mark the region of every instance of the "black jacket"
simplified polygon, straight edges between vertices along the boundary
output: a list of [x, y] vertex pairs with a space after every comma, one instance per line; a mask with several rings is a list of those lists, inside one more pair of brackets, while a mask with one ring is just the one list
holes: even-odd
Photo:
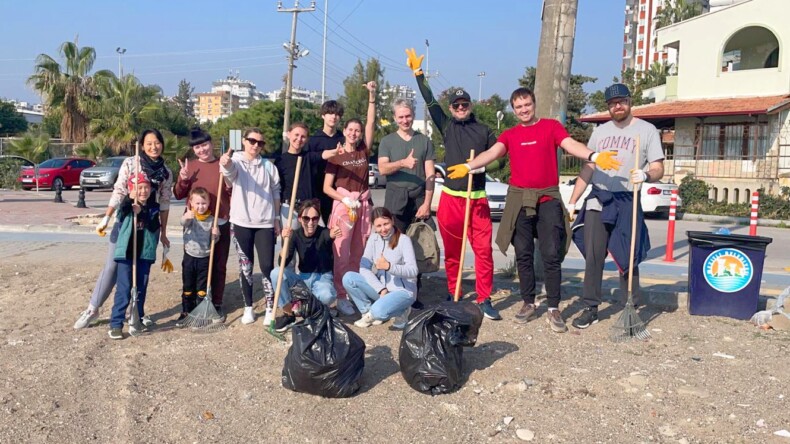
[[[444, 111], [434, 97], [423, 74], [419, 74], [417, 80], [419, 89], [428, 107], [433, 122], [442, 134], [445, 147], [445, 163], [449, 166], [466, 163], [473, 148], [476, 156], [488, 149], [496, 143], [496, 136], [488, 126], [477, 121], [473, 113], [466, 121], [460, 121], [446, 115]], [[444, 186], [456, 191], [467, 191], [467, 177], [459, 179], [451, 179], [445, 178]], [[485, 190], [485, 174], [475, 174], [473, 181], [473, 191]]]

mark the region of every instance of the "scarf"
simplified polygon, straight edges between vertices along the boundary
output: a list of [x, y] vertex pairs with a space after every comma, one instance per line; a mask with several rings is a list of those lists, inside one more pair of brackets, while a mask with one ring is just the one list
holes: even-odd
[[143, 151], [139, 152], [140, 162], [140, 166], [151, 182], [152, 188], [156, 191], [163, 182], [168, 179], [169, 175], [164, 158], [161, 156], [154, 160]]
[[211, 212], [209, 211], [203, 214], [201, 214], [195, 211], [193, 211], [195, 218], [199, 221], [205, 221], [210, 215], [211, 217]]

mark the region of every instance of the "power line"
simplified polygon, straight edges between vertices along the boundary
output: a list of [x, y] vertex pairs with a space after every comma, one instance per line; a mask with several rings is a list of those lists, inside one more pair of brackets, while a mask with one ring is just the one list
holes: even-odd
[[[342, 19], [340, 23], [338, 23], [336, 27], [333, 31], [340, 27], [340, 24], [344, 23], [361, 5], [363, 1], [364, 0], [359, 0], [359, 1], [354, 8], [353, 7], [350, 13], [343, 19]], [[318, 8], [319, 10], [320, 12], [320, 8]]]
[[[204, 65], [216, 63], [223, 63], [243, 61], [247, 61], [264, 59], [279, 58], [283, 56], [279, 55], [272, 55], [270, 56], [261, 56], [257, 57], [241, 58], [222, 60], [214, 60], [198, 62], [183, 63], [179, 64], [155, 65], [156, 68], [166, 67], [189, 66], [200, 65]], [[145, 68], [145, 66], [142, 67]]]
[[265, 64], [248, 65], [236, 66], [231, 66], [212, 68], [189, 70], [164, 71], [160, 72], [154, 72], [142, 73], [132, 72], [136, 76], [145, 76], [165, 74], [189, 73], [196, 72], [207, 72], [231, 69], [253, 68], [284, 65], [284, 62], [277, 62], [279, 63]]
[[[143, 57], [173, 56], [209, 53], [218, 53], [237, 52], [274, 49], [279, 48], [279, 45], [268, 45], [264, 46], [254, 46], [230, 48], [208, 49], [183, 51], [159, 53], [153, 53], [131, 54], [125, 55], [125, 57], [132, 57], [136, 58]], [[25, 61], [36, 61], [38, 58], [21, 58], [17, 59], [0, 59], [0, 62]], [[110, 55], [106, 56], [98, 56], [97, 59], [111, 58], [115, 58], [115, 55]]]

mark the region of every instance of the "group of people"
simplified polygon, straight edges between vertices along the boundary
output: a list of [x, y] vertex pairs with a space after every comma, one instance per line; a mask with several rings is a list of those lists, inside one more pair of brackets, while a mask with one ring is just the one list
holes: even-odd
[[[241, 323], [253, 324], [253, 274], [256, 252], [266, 306], [264, 324], [285, 332], [296, 320], [288, 288], [302, 280], [322, 304], [343, 315], [362, 314], [354, 324], [363, 328], [395, 318], [394, 328], [403, 328], [412, 307], [420, 310], [420, 276], [411, 239], [404, 234], [411, 223], [422, 219], [435, 229], [429, 206], [435, 189], [435, 153], [429, 137], [413, 131], [414, 109], [412, 101], [396, 100], [392, 108], [397, 131], [384, 137], [379, 144], [378, 171], [388, 177], [384, 207], [373, 208], [368, 183], [368, 168], [375, 127], [376, 83], [368, 82], [369, 102], [365, 124], [357, 118], [347, 119], [339, 132], [344, 107], [331, 99], [320, 107], [323, 126], [311, 138], [306, 124], [292, 123], [287, 134], [287, 148], [270, 160], [260, 156], [266, 144], [261, 129], [246, 129], [240, 151], [216, 155], [210, 135], [199, 128], [193, 129], [189, 141], [194, 159], [180, 161], [180, 170], [175, 177], [162, 160], [163, 138], [157, 130], [146, 130], [140, 135], [141, 153], [124, 161], [98, 233], [103, 235], [114, 213], [117, 217], [110, 236], [108, 256], [87, 307], [73, 327], [82, 329], [98, 320], [98, 310], [116, 286], [109, 334], [112, 339], [123, 339], [122, 329], [132, 290], [132, 251], [136, 251], [138, 308], [144, 327], [154, 323], [144, 310], [148, 276], [158, 243], [169, 249], [166, 230], [171, 198], [188, 199], [181, 223], [184, 229], [182, 308], [178, 326], [207, 293], [224, 323], [223, 301], [230, 245], [234, 245], [239, 261], [239, 278], [244, 305]], [[511, 173], [506, 205], [495, 243], [504, 253], [514, 245], [523, 304], [515, 316], [515, 322], [526, 323], [537, 318], [534, 252], [537, 238], [544, 267], [548, 307], [546, 320], [555, 333], [568, 330], [559, 308], [562, 262], [570, 242], [569, 221], [574, 221], [573, 237], [586, 259], [583, 311], [572, 324], [581, 329], [598, 322], [603, 266], [608, 251], [623, 251], [624, 234], [631, 229], [632, 189], [640, 183], [659, 181], [663, 175], [663, 155], [656, 127], [631, 115], [630, 90], [623, 84], [614, 84], [604, 91], [612, 121], [595, 129], [587, 146], [571, 138], [560, 122], [535, 116], [535, 94], [527, 88], [517, 88], [509, 99], [519, 123], [497, 137], [490, 128], [475, 119], [470, 95], [463, 89], [450, 90], [448, 111], [436, 101], [421, 69], [422, 57], [407, 49], [407, 59], [432, 118], [443, 139], [448, 171], [436, 216], [444, 248], [448, 300], [453, 299], [459, 274], [464, 226], [474, 254], [476, 302], [486, 319], [503, 319], [490, 300], [493, 286], [492, 223], [485, 191], [485, 167], [508, 155]], [[559, 192], [557, 147], [585, 161], [566, 209]], [[634, 269], [612, 252], [625, 283], [630, 272], [637, 279], [639, 263], [650, 244], [643, 228]], [[278, 237], [290, 240], [281, 252], [285, 266], [275, 268], [275, 247]], [[283, 279], [278, 307], [283, 314], [275, 319], [273, 282]], [[593, 189], [583, 202], [579, 201], [589, 183]], [[132, 232], [137, 231], [137, 249], [131, 247]], [[286, 223], [292, 207], [297, 220]], [[640, 165], [633, 163], [638, 148]], [[466, 175], [473, 175], [468, 189]]]

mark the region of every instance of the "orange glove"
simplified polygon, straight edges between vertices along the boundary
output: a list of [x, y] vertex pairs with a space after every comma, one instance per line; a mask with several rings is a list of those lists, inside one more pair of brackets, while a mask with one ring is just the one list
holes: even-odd
[[596, 153], [592, 155], [591, 159], [596, 165], [596, 166], [602, 170], [615, 170], [621, 167], [621, 162], [614, 158], [618, 153], [615, 151], [606, 151], [604, 152]]
[[423, 72], [421, 68], [421, 64], [425, 55], [417, 56], [414, 48], [405, 50], [407, 55], [407, 65], [413, 72], [416, 76], [422, 74]]

